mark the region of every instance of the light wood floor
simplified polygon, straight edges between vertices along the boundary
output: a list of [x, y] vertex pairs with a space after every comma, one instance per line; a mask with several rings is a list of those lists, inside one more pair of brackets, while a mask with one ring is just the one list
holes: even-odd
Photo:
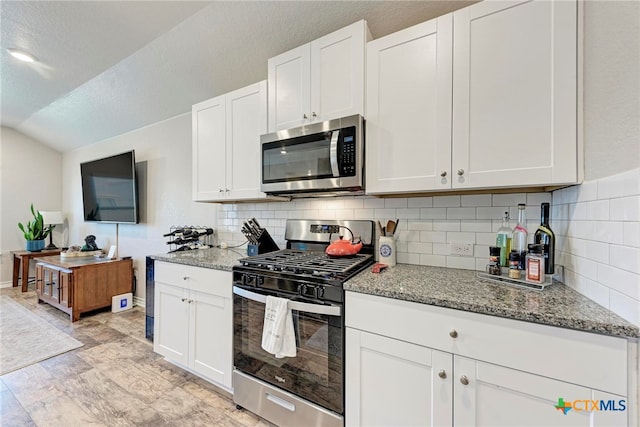
[[144, 338], [144, 308], [136, 307], [128, 311], [114, 314], [109, 311], [84, 316], [73, 325], [66, 314], [46, 304], [38, 304], [32, 284], [29, 292], [23, 293], [17, 288], [0, 288], [0, 294], [8, 295], [61, 330], [83, 343], [83, 347], [4, 375], [0, 376], [0, 426], [14, 426], [203, 426], [266, 427], [270, 424], [247, 411], [237, 410], [229, 397], [217, 392], [209, 383], [167, 362], [153, 351], [151, 343]]

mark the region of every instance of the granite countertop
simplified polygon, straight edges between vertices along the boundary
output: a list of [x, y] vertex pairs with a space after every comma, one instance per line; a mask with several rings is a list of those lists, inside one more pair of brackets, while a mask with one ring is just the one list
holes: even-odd
[[542, 291], [532, 290], [480, 280], [474, 271], [403, 264], [399, 264], [376, 275], [367, 269], [345, 283], [345, 290], [472, 312], [607, 335], [640, 338], [640, 328], [561, 283], [555, 283]]
[[231, 248], [225, 249], [212, 248], [210, 249], [203, 249], [170, 253], [150, 256], [153, 260], [163, 261], [199, 267], [208, 268], [226, 271], [231, 271], [233, 266], [238, 264], [238, 259], [246, 258], [246, 249], [242, 248], [235, 249]]

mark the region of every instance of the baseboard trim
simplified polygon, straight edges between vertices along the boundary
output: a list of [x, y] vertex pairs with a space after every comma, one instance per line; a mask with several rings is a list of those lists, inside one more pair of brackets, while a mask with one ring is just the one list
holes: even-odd
[[0, 288], [5, 288], [12, 287], [12, 281], [7, 281], [3, 282], [0, 282]]
[[145, 307], [145, 299], [140, 297], [134, 296], [133, 299], [133, 304], [134, 306], [138, 306]]

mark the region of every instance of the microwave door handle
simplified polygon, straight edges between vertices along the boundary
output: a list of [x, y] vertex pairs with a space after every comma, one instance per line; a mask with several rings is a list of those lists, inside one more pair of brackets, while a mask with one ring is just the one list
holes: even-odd
[[340, 131], [338, 130], [332, 132], [332, 135], [330, 145], [330, 161], [332, 173], [333, 177], [338, 177], [340, 176], [338, 164], [338, 140]]
[[[289, 301], [289, 308], [296, 311], [333, 316], [341, 316], [341, 308], [338, 306], [331, 306], [316, 304], [305, 303], [296, 301]], [[233, 287], [233, 292], [234, 294], [248, 299], [257, 302], [266, 304], [266, 296], [261, 294], [256, 293], [234, 286]]]

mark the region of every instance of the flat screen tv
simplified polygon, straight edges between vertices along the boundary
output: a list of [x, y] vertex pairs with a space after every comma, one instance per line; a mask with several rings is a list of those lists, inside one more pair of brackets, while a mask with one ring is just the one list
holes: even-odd
[[84, 220], [91, 222], [130, 223], [138, 223], [138, 208], [137, 185], [135, 169], [135, 151], [131, 151], [92, 161], [81, 163], [81, 173], [83, 200]]

